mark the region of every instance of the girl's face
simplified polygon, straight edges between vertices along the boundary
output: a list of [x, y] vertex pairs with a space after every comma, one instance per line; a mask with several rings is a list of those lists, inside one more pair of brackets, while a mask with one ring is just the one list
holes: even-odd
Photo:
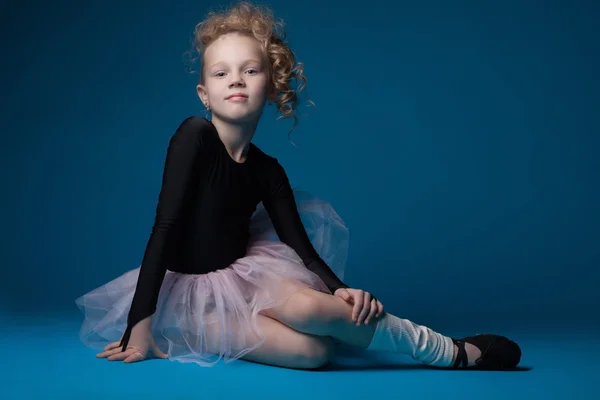
[[[197, 92], [201, 100], [210, 107], [214, 117], [233, 123], [248, 122], [255, 122], [260, 118], [266, 101], [269, 97], [269, 63], [265, 59], [260, 47], [260, 43], [254, 38], [236, 33], [230, 33], [220, 37], [206, 48], [204, 55], [204, 83], [197, 86]], [[235, 93], [241, 93], [247, 96], [244, 100], [227, 98]]]

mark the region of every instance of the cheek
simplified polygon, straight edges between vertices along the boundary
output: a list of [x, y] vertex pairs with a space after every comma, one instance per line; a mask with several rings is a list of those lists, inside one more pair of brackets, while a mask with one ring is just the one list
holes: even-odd
[[265, 98], [268, 96], [269, 87], [267, 82], [266, 81], [262, 81], [257, 85], [254, 91], [256, 95]]

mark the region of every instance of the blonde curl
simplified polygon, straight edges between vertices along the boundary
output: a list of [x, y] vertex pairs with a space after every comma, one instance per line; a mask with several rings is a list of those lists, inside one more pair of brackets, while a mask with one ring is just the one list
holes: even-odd
[[[288, 138], [298, 123], [297, 111], [299, 99], [299, 93], [306, 88], [307, 80], [304, 73], [304, 64], [295, 61], [294, 53], [286, 42], [286, 35], [283, 29], [284, 24], [283, 20], [274, 17], [272, 11], [266, 6], [241, 1], [228, 8], [208, 12], [207, 17], [197, 24], [194, 29], [193, 43], [194, 51], [199, 55], [201, 66], [199, 77], [199, 83], [204, 83], [204, 53], [207, 47], [222, 35], [234, 32], [256, 38], [260, 43], [263, 53], [270, 64], [269, 77], [270, 89], [276, 89], [277, 95], [275, 103], [278, 111], [281, 115], [277, 119], [294, 118], [294, 125], [288, 134]], [[291, 81], [296, 79], [297, 87], [293, 89]], [[314, 101], [306, 101], [314, 106]], [[191, 62], [197, 59], [192, 57]]]

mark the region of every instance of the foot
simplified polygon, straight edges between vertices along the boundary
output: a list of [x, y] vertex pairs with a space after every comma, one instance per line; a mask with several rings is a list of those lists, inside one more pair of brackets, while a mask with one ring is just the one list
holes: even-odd
[[[481, 357], [481, 350], [474, 345], [470, 343], [464, 342], [464, 350], [466, 353], [468, 363], [468, 367], [477, 365], [475, 361]], [[454, 356], [452, 364], [454, 366], [456, 363], [461, 351], [459, 347], [453, 339], [454, 347]]]
[[503, 336], [488, 334], [479, 334], [475, 336], [467, 337], [460, 339], [452, 339], [455, 346], [455, 354], [454, 361], [452, 368], [484, 369], [489, 370], [502, 370], [516, 367], [520, 361], [521, 355], [521, 349], [516, 343]]

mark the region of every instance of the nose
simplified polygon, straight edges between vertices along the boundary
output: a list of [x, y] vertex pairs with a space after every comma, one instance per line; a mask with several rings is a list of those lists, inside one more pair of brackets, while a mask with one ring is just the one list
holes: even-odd
[[236, 76], [233, 80], [230, 85], [230, 87], [241, 87], [245, 86], [245, 84], [243, 80], [240, 76]]

